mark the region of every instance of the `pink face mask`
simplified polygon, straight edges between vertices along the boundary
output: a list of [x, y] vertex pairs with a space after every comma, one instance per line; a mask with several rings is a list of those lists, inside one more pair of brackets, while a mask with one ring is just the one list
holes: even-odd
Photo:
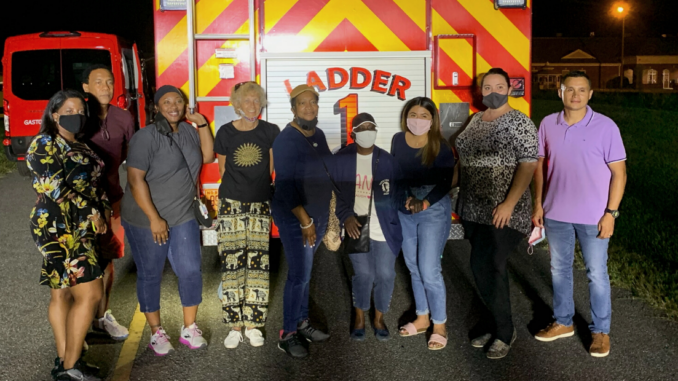
[[535, 227], [532, 232], [528, 240], [528, 254], [533, 254], [534, 248], [534, 246], [541, 242], [546, 238], [545, 229], [543, 228]]
[[417, 136], [420, 136], [425, 134], [430, 130], [432, 122], [431, 120], [414, 118], [407, 118], [407, 126], [411, 133]]

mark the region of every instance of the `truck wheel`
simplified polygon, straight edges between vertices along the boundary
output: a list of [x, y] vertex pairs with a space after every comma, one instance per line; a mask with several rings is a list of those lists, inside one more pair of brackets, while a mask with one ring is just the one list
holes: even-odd
[[29, 170], [26, 162], [24, 161], [18, 161], [17, 164], [17, 169], [19, 174], [24, 177], [29, 177], [30, 175], [30, 170]]

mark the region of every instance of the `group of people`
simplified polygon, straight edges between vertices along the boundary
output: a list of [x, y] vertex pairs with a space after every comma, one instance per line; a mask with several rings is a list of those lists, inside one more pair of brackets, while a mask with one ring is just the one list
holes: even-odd
[[[438, 111], [433, 100], [422, 96], [406, 101], [401, 113], [401, 131], [393, 136], [390, 152], [374, 145], [380, 129], [372, 114], [362, 113], [353, 118], [350, 143], [333, 155], [318, 124], [319, 94], [312, 86], [299, 85], [290, 92], [292, 121], [282, 129], [259, 118], [267, 100], [264, 90], [255, 82], [241, 82], [231, 91], [231, 104], [240, 118], [221, 127], [214, 138], [205, 116], [188, 111], [183, 93], [173, 86], [162, 86], [155, 94], [156, 115], [153, 123], [135, 133], [130, 114], [111, 105], [113, 76], [105, 66], [86, 70], [83, 88], [90, 96], [87, 103], [78, 91], [62, 90], [50, 100], [44, 114], [40, 134], [33, 140], [27, 158], [38, 200], [31, 214], [31, 231], [43, 258], [41, 283], [51, 287], [49, 315], [58, 351], [52, 378], [62, 380], [96, 380], [96, 368], [81, 361], [84, 339], [90, 325], [121, 341], [129, 335], [107, 308], [113, 277], [111, 259], [122, 256], [124, 230], [138, 271], [136, 296], [152, 331], [149, 347], [160, 357], [175, 350], [160, 320], [160, 285], [167, 258], [177, 276], [184, 321], [178, 341], [193, 350], [208, 346], [195, 320], [202, 297], [200, 230], [194, 212], [200, 168], [217, 158], [222, 179], [218, 196], [216, 225], [222, 278], [218, 290], [225, 325], [230, 329], [224, 341], [225, 348], [236, 348], [246, 337], [252, 346], [262, 346], [265, 340], [260, 328], [266, 324], [269, 300], [269, 236], [272, 219], [277, 225], [289, 268], [283, 296], [283, 325], [277, 346], [295, 359], [309, 355], [309, 342], [325, 342], [331, 335], [314, 327], [309, 320], [309, 293], [314, 255], [336, 215], [344, 231], [344, 248], [353, 266], [352, 291], [355, 317], [349, 339], [366, 341], [366, 315], [374, 298], [375, 314], [371, 324], [376, 340], [387, 341], [392, 336], [384, 321], [394, 289], [396, 258], [402, 250], [410, 275], [417, 317], [397, 330], [400, 337], [414, 336], [431, 331], [427, 347], [439, 351], [447, 345], [446, 291], [440, 262], [451, 225], [451, 188], [460, 185], [458, 212], [471, 247], [471, 270], [487, 313], [473, 330], [472, 347], [487, 348], [487, 358], [505, 358], [517, 336], [511, 315], [507, 258], [534, 228], [545, 228], [550, 244], [554, 291], [554, 322], [534, 336], [540, 341], [549, 341], [573, 335], [572, 267], [575, 237], [580, 240], [591, 285], [593, 357], [609, 354], [610, 290], [606, 269], [607, 248], [625, 186], [625, 154], [619, 131], [612, 121], [586, 106], [592, 94], [589, 78], [582, 72], [571, 72], [562, 79], [563, 112], [545, 118], [539, 131], [526, 115], [508, 105], [511, 88], [507, 72], [494, 67], [481, 78], [480, 88], [487, 110], [476, 113], [453, 143], [443, 139]], [[123, 193], [117, 173], [121, 161], [127, 161], [127, 188]], [[529, 192], [534, 176], [534, 196]]]

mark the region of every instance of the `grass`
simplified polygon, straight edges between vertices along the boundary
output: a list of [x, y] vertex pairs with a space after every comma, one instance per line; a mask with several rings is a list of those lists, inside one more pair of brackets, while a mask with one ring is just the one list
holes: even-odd
[[[678, 318], [678, 192], [674, 189], [678, 184], [678, 127], [675, 122], [678, 118], [678, 111], [673, 107], [668, 110], [629, 107], [628, 102], [620, 102], [620, 106], [605, 101], [597, 103], [594, 95], [591, 105], [595, 110], [612, 118], [619, 126], [627, 153], [627, 167], [628, 179], [625, 195], [620, 208], [621, 215], [616, 224], [614, 236], [610, 243], [608, 269], [612, 284], [630, 289], [634, 295], [645, 298], [652, 304], [666, 311], [669, 316]], [[544, 100], [534, 99], [533, 103], [532, 118], [537, 127], [545, 115], [562, 110], [562, 102], [555, 100]]]
[[[16, 168], [16, 164], [8, 160], [4, 152], [4, 146], [3, 148], [3, 152], [0, 153], [0, 178], [6, 174], [15, 170]], [[0, 131], [0, 142], [5, 138], [4, 131], [4, 127]], [[4, 121], [0, 117], [0, 125], [3, 125]]]

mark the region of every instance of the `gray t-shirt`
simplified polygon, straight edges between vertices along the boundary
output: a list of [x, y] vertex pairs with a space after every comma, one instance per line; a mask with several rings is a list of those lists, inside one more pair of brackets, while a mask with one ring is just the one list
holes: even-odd
[[[130, 141], [127, 159], [127, 166], [147, 172], [145, 178], [148, 185], [152, 200], [160, 216], [165, 219], [170, 227], [177, 226], [194, 218], [192, 203], [196, 193], [196, 187], [193, 179], [197, 179], [202, 165], [202, 157], [199, 136], [195, 128], [186, 123], [181, 122], [177, 133], [161, 134], [153, 123], [135, 133]], [[122, 201], [121, 212], [122, 219], [132, 225], [146, 228], [150, 227], [150, 220], [139, 206], [133, 196], [128, 182]]]

